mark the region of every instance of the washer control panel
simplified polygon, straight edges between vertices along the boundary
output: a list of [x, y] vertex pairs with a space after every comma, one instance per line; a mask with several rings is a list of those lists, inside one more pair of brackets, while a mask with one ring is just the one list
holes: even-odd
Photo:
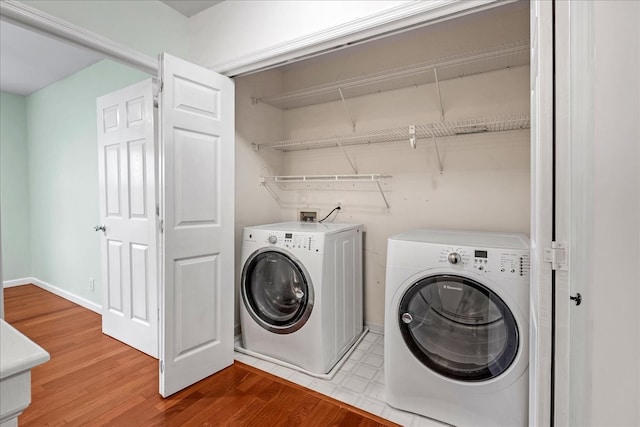
[[482, 274], [495, 274], [503, 276], [518, 277], [528, 277], [530, 269], [529, 254], [522, 251], [511, 251], [508, 249], [496, 249], [490, 250], [479, 248], [457, 247], [446, 247], [440, 251], [439, 258], [439, 263], [456, 269], [469, 270]]
[[245, 241], [258, 243], [262, 244], [266, 247], [273, 247], [282, 248], [290, 250], [302, 250], [310, 252], [318, 253], [322, 252], [323, 240], [323, 236], [315, 233], [274, 231], [266, 232], [257, 231], [245, 235]]

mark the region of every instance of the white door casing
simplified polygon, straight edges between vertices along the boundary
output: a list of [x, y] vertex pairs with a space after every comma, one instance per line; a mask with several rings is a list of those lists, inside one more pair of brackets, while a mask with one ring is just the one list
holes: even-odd
[[530, 10], [531, 84], [531, 228], [530, 232], [531, 244], [530, 338], [529, 377], [529, 426], [550, 426], [552, 414], [551, 403], [552, 381], [552, 275], [551, 264], [544, 261], [544, 250], [551, 247], [553, 227], [553, 55], [553, 3], [541, 0], [532, 0]]
[[[554, 240], [565, 244], [566, 248], [564, 269], [554, 271], [554, 295], [555, 299], [554, 322], [554, 351], [553, 358], [554, 368], [553, 423], [558, 426], [573, 425], [583, 425], [570, 422], [569, 415], [570, 387], [570, 368], [571, 348], [569, 341], [573, 331], [570, 330], [570, 310], [573, 303], [570, 299], [570, 282], [574, 273], [569, 268], [569, 261], [573, 262], [576, 247], [572, 242], [572, 236], [575, 225], [586, 226], [584, 221], [587, 216], [584, 212], [579, 215], [571, 215], [572, 180], [571, 143], [571, 135], [585, 125], [578, 126], [574, 129], [572, 118], [574, 114], [570, 101], [572, 80], [571, 63], [572, 59], [570, 45], [576, 41], [571, 39], [571, 2], [556, 2], [554, 14], [555, 34], [554, 48], [555, 64], [555, 166], [554, 170], [555, 206], [554, 212], [555, 232]], [[578, 79], [587, 74], [585, 69], [575, 75]], [[585, 37], [585, 43], [590, 38]], [[586, 252], [579, 257], [586, 256]], [[580, 4], [585, 2], [575, 2]]]
[[160, 125], [161, 217], [163, 222], [161, 272], [163, 276], [161, 292], [160, 375], [160, 394], [166, 397], [232, 364], [233, 358], [234, 236], [234, 83], [229, 78], [163, 53], [160, 58]]
[[100, 214], [100, 224], [105, 227], [102, 240], [102, 287], [103, 293], [102, 332], [154, 357], [158, 358], [158, 309], [157, 230], [155, 178], [155, 150], [153, 88], [152, 80], [148, 79], [97, 99]]

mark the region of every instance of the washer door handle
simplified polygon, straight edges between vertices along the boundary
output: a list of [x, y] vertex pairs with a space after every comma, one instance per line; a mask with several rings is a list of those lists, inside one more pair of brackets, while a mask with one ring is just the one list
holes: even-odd
[[413, 320], [413, 318], [411, 314], [407, 312], [406, 312], [401, 315], [401, 320], [406, 324], [408, 324], [412, 322]]

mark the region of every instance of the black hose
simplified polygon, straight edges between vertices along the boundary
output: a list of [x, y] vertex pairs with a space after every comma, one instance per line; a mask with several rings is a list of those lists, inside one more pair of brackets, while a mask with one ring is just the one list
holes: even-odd
[[342, 208], [339, 206], [337, 206], [322, 219], [317, 222], [321, 223], [327, 219], [331, 214], [337, 210], [339, 211]]

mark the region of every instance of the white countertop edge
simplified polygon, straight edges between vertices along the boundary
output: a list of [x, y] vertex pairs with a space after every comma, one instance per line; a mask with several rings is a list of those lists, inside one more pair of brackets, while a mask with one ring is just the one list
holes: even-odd
[[45, 362], [50, 359], [49, 353], [2, 319], [0, 319], [0, 380], [28, 370]]

